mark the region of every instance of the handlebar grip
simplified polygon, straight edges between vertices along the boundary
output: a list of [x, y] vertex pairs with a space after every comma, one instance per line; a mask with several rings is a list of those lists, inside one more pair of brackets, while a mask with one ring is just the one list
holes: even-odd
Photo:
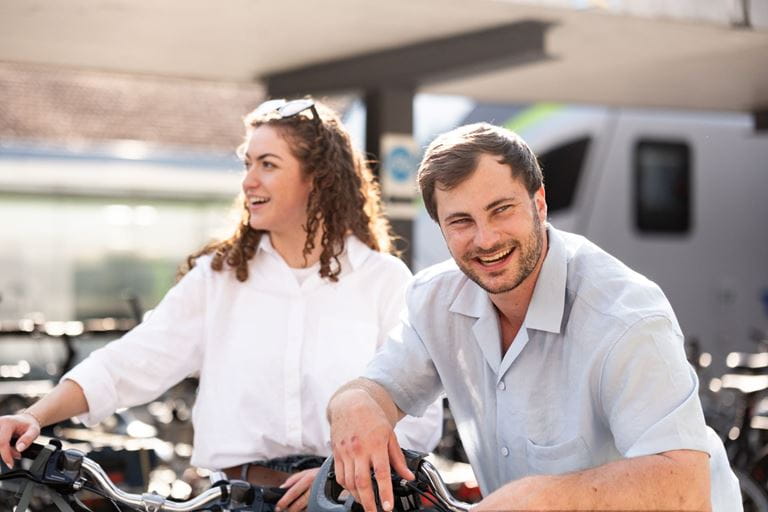
[[[338, 496], [342, 489], [340, 485], [335, 481], [335, 476], [333, 473], [334, 459], [332, 454], [323, 463], [314, 481], [311, 489], [307, 512], [348, 512], [356, 502], [349, 500], [343, 503], [337, 501]], [[403, 449], [403, 453], [405, 457], [408, 468], [417, 476], [422, 461], [426, 456], [426, 454], [411, 450]], [[376, 490], [377, 499], [378, 501], [378, 493]]]
[[[84, 455], [77, 450], [68, 449], [64, 450], [60, 441], [52, 438], [47, 445], [32, 442], [30, 446], [21, 453], [22, 458], [34, 461], [28, 471], [47, 485], [62, 486], [69, 486], [79, 478], [83, 462]], [[18, 439], [14, 438], [10, 442], [14, 444]]]
[[261, 491], [264, 503], [275, 504], [285, 495], [289, 488], [271, 487], [261, 487]]
[[[33, 442], [21, 453], [22, 458], [29, 459], [35, 459], [41, 452], [44, 449], [45, 445]], [[10, 441], [10, 446], [15, 446], [18, 440], [18, 437], [13, 437]]]
[[334, 460], [332, 454], [323, 462], [311, 488], [309, 501], [308, 503], [307, 512], [344, 512], [346, 508], [345, 504], [339, 503], [329, 497], [328, 493], [332, 491], [333, 484], [339, 485], [329, 477], [334, 465]]

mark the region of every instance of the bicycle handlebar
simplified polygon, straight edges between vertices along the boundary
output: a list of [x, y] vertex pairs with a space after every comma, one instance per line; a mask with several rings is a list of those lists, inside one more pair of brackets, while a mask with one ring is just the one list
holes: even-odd
[[[18, 479], [36, 483], [64, 495], [73, 495], [90, 483], [100, 491], [106, 498], [122, 505], [147, 512], [191, 512], [210, 508], [215, 506], [225, 510], [253, 510], [257, 503], [275, 503], [284, 493], [283, 489], [262, 488], [239, 480], [217, 482], [212, 488], [187, 501], [173, 501], [154, 493], [132, 494], [119, 489], [110, 479], [100, 465], [77, 450], [63, 449], [59, 440], [52, 440], [48, 445], [33, 443], [22, 454], [22, 458], [33, 461], [30, 469], [11, 469], [0, 474], [0, 481]], [[410, 483], [393, 473], [392, 480], [396, 511], [405, 512], [421, 509], [421, 495], [434, 502], [435, 508], [442, 511], [467, 512], [471, 506], [453, 498], [436, 468], [425, 458], [425, 454], [403, 449], [408, 467], [416, 476], [416, 480]], [[340, 502], [340, 496], [343, 490], [336, 481], [333, 469], [334, 462], [332, 455], [322, 464], [312, 486], [307, 512], [345, 512], [362, 508], [350, 498]], [[374, 490], [378, 498], [378, 491], [374, 482]]]
[[269, 496], [269, 502], [281, 497], [243, 481], [223, 481], [199, 495], [187, 501], [172, 501], [155, 493], [134, 494], [123, 491], [114, 484], [98, 463], [90, 459], [78, 450], [64, 450], [58, 441], [53, 440], [47, 445], [32, 443], [22, 454], [22, 458], [33, 461], [31, 470], [11, 469], [0, 476], [0, 480], [21, 479], [38, 483], [64, 494], [73, 494], [83, 488], [85, 483], [90, 482], [96, 485], [107, 498], [123, 505], [148, 512], [191, 512], [209, 508], [214, 505], [230, 510], [250, 508], [255, 501]]
[[[429, 461], [425, 460], [425, 454], [403, 449], [406, 463], [416, 477], [415, 482], [409, 482], [392, 473], [393, 491], [395, 495], [395, 510], [406, 511], [419, 509], [420, 495], [428, 493], [435, 497], [437, 507], [454, 512], [466, 512], [470, 510], [470, 504], [456, 500], [451, 494], [436, 468]], [[339, 496], [342, 490], [341, 486], [335, 480], [333, 456], [329, 456], [322, 465], [312, 485], [307, 512], [347, 512], [361, 507], [350, 498], [341, 502]], [[378, 507], [378, 490], [374, 479], [373, 483]]]
[[88, 474], [105, 493], [109, 498], [128, 506], [142, 507], [150, 512], [166, 511], [171, 512], [188, 512], [195, 511], [223, 500], [227, 500], [228, 489], [224, 489], [220, 486], [209, 489], [198, 496], [189, 500], [181, 502], [173, 502], [155, 493], [134, 494], [125, 492], [115, 486], [99, 465], [87, 457], [83, 457], [82, 463], [84, 472]]

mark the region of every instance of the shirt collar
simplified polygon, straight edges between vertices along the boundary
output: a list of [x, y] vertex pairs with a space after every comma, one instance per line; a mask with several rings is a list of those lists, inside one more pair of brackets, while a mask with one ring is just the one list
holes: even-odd
[[353, 270], [357, 270], [369, 256], [373, 250], [353, 235], [349, 235], [345, 240], [345, 250], [343, 254], [345, 253]]
[[[345, 240], [345, 249], [340, 256], [341, 260], [345, 255], [353, 270], [357, 269], [361, 266], [373, 250], [353, 235], [348, 235]], [[263, 251], [274, 255], [282, 259], [272, 245], [268, 233], [264, 232], [260, 239], [257, 251]]]
[[257, 254], [262, 251], [266, 253], [274, 256], [281, 260], [282, 258], [271, 243], [271, 240], [268, 232], [263, 232], [260, 238], [259, 243], [257, 247]]
[[493, 310], [489, 295], [473, 281], [466, 276], [462, 277], [464, 281], [457, 295], [451, 305], [449, 309], [452, 313], [457, 313], [476, 318], [483, 317]]
[[[559, 333], [564, 312], [567, 269], [567, 262], [565, 246], [562, 237], [553, 227], [548, 225], [547, 229], [548, 239], [548, 250], [541, 268], [528, 309], [525, 320], [526, 327], [555, 333]], [[477, 318], [483, 317], [493, 310], [492, 303], [488, 294], [467, 277], [450, 307], [449, 311]]]
[[548, 242], [548, 250], [536, 283], [530, 304], [526, 315], [525, 322], [527, 328], [535, 329], [555, 333], [560, 333], [565, 304], [567, 269], [567, 255], [564, 240], [557, 230], [548, 224], [547, 228]]

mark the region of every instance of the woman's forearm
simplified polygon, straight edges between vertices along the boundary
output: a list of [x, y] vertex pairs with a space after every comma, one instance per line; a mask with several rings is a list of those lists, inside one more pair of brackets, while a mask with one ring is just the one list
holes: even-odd
[[37, 402], [25, 410], [39, 422], [41, 427], [61, 421], [83, 413], [88, 412], [88, 405], [82, 388], [75, 382], [69, 379], [65, 379], [55, 386], [52, 391]]

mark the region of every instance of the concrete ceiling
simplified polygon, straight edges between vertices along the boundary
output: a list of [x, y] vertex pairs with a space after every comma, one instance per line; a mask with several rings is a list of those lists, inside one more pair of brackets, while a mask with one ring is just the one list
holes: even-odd
[[[756, 28], [735, 28], [730, 20], [669, 16], [653, 11], [636, 14], [606, 9], [572, 9], [568, 0], [549, 0], [547, 8], [533, 2], [489, 0], [327, 0], [314, 2], [298, 0], [119, 0], [51, 2], [47, 0], [3, 0], [0, 4], [0, 61], [27, 63], [234, 82], [246, 82], [316, 64], [526, 20], [548, 23], [544, 50], [548, 58], [513, 67], [469, 73], [445, 80], [419, 84], [421, 92], [463, 95], [498, 102], [553, 101], [619, 105], [752, 111], [768, 111], [768, 30], [759, 22]], [[607, 2], [583, 1], [577, 4], [599, 5]]]

